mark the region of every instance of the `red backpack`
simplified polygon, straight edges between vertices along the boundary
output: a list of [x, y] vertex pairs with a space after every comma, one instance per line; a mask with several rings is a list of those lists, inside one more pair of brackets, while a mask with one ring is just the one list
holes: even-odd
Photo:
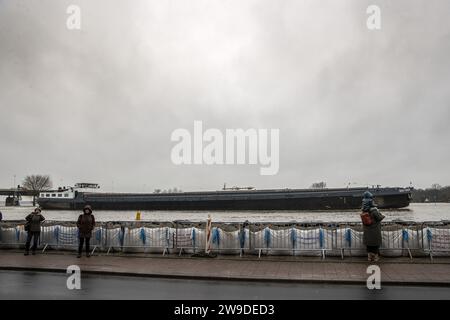
[[368, 226], [372, 225], [374, 221], [370, 213], [369, 212], [365, 212], [363, 211], [360, 215], [363, 225]]

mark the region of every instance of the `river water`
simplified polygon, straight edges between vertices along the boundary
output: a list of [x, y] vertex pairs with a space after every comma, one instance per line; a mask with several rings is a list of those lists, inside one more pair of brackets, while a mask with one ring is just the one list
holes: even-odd
[[[171, 221], [178, 220], [205, 221], [209, 213], [214, 221], [225, 222], [241, 222], [247, 220], [254, 222], [288, 222], [292, 221], [305, 222], [345, 222], [360, 221], [358, 209], [353, 211], [214, 211], [210, 212], [206, 211], [141, 211], [141, 220], [148, 221]], [[418, 222], [431, 221], [450, 220], [450, 203], [412, 203], [408, 208], [393, 210], [381, 210], [386, 217], [385, 221], [401, 220]], [[135, 219], [136, 211], [93, 211], [97, 221], [131, 221]], [[34, 209], [29, 206], [22, 207], [0, 207], [0, 210], [3, 214], [3, 220], [21, 220]], [[81, 211], [76, 211], [44, 210], [42, 213], [47, 220], [70, 221], [76, 221]]]

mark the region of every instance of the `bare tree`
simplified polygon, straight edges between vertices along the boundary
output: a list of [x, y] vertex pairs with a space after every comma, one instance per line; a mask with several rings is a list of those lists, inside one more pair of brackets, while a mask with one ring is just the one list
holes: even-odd
[[[50, 178], [49, 175], [28, 175], [30, 176], [26, 176], [22, 184], [24, 189], [35, 191], [35, 193], [38, 193], [42, 191], [51, 189], [52, 187], [52, 183]], [[35, 199], [35, 195], [33, 195], [33, 205], [34, 207], [36, 203]]]
[[316, 182], [312, 184], [310, 188], [315, 189], [322, 189], [326, 188], [326, 182], [322, 182], [324, 181], [320, 182]]

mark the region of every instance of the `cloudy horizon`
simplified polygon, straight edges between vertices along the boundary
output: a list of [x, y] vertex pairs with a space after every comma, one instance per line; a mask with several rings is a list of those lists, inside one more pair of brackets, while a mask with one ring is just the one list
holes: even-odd
[[[185, 191], [222, 189], [223, 184], [264, 188], [305, 188], [318, 181], [326, 181], [329, 187], [368, 185], [429, 187], [432, 183], [450, 184], [449, 158], [450, 80], [450, 1], [344, 1], [320, 0], [285, 1], [253, 0], [236, 1], [224, 0], [109, 1], [103, 0], [40, 1], [0, 0], [0, 146], [0, 187], [12, 187], [14, 176], [18, 185], [27, 174], [50, 174], [54, 187], [82, 182], [97, 182], [104, 190], [127, 191], [150, 191], [176, 187]], [[260, 165], [175, 165], [171, 160], [171, 133], [180, 127], [193, 132], [194, 121], [202, 121], [205, 128], [230, 129], [279, 129], [280, 137], [279, 172], [275, 175], [260, 175]], [[81, 30], [70, 30], [66, 27], [67, 7], [73, 3], [81, 8]], [[381, 30], [368, 30], [366, 8], [373, 3], [381, 8]]]

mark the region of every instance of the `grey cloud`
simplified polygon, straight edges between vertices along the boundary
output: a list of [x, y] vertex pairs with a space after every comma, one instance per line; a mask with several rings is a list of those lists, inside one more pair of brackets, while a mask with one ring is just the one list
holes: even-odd
[[[21, 177], [31, 173], [50, 173], [56, 183], [68, 184], [83, 180], [99, 182], [107, 189], [132, 190], [177, 187], [187, 190], [220, 188], [223, 183], [269, 187], [306, 187], [316, 180], [326, 180], [330, 186], [343, 186], [348, 182], [394, 185], [414, 184], [423, 187], [435, 182], [446, 184], [450, 179], [450, 173], [447, 169], [450, 108], [449, 80], [450, 30], [448, 1], [377, 1], [382, 11], [382, 30], [373, 33], [365, 27], [367, 1], [199, 1], [62, 1], [48, 0], [36, 2], [7, 0], [0, 3], [0, 141], [2, 150], [0, 160], [0, 186], [10, 186], [13, 174]], [[192, 131], [193, 120], [202, 120], [207, 128], [280, 128], [280, 170], [277, 176], [259, 176], [259, 166], [174, 166], [170, 160], [170, 133], [181, 126]], [[68, 31], [65, 27], [66, 7], [74, 2], [82, 8], [82, 31]]]

